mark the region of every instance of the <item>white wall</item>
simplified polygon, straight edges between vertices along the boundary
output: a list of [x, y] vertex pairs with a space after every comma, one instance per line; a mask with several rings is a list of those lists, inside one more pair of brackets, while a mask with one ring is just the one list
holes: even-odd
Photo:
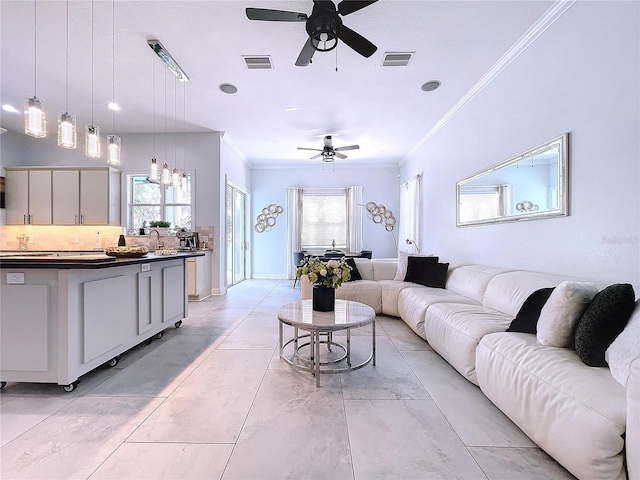
[[[222, 137], [220, 148], [221, 164], [220, 189], [220, 204], [222, 208], [216, 234], [221, 248], [215, 251], [219, 251], [220, 257], [218, 260], [220, 266], [218, 283], [225, 288], [220, 293], [226, 290], [226, 249], [225, 245], [226, 227], [226, 180], [230, 181], [245, 191], [250, 191], [250, 186], [251, 172], [250, 167], [246, 159], [237, 148], [226, 132]], [[247, 277], [250, 277], [252, 268], [249, 249], [247, 267]], [[248, 212], [247, 221], [250, 222], [250, 212]], [[250, 204], [246, 207], [250, 210]]]
[[[577, 2], [407, 162], [402, 167], [403, 179], [424, 170], [424, 214], [423, 249], [438, 253], [442, 258], [573, 275], [605, 281], [631, 283], [640, 293], [640, 123], [639, 2]], [[455, 183], [471, 174], [560, 135], [570, 131], [570, 216], [536, 221], [455, 228]]]
[[[346, 187], [356, 185], [363, 186], [363, 204], [371, 201], [385, 205], [399, 220], [399, 169], [395, 166], [350, 168], [348, 165], [337, 163], [333, 172], [330, 165], [324, 165], [324, 171], [318, 161], [309, 167], [289, 168], [253, 168], [251, 178], [252, 208], [252, 228], [255, 223], [255, 219], [265, 206], [274, 203], [282, 206], [286, 210], [276, 219], [276, 224], [269, 232], [257, 233], [252, 229], [253, 258], [253, 273], [255, 278], [286, 278], [287, 212], [287, 188], [294, 186], [305, 188], [320, 187]], [[396, 257], [397, 251], [391, 234], [379, 224], [375, 224], [364, 214], [363, 226], [364, 248], [372, 250], [374, 257]], [[394, 232], [397, 237], [397, 228]]]

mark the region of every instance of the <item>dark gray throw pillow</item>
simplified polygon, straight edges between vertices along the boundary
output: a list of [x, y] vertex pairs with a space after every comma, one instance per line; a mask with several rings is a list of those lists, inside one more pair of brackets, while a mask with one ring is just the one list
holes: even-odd
[[428, 287], [441, 288], [445, 288], [449, 263], [439, 263], [436, 257], [416, 257], [408, 256], [407, 272], [404, 281], [420, 284]]
[[522, 305], [516, 317], [511, 323], [509, 327], [506, 331], [508, 332], [537, 333], [537, 324], [541, 311], [554, 289], [553, 287], [538, 290], [529, 295]]
[[590, 366], [600, 367], [607, 366], [605, 359], [605, 351], [617, 336], [621, 333], [628, 322], [635, 306], [635, 295], [633, 287], [629, 284], [615, 284], [605, 288], [595, 296], [583, 314], [577, 325], [575, 336], [575, 348], [576, 352], [584, 363]]
[[348, 258], [347, 257], [346, 262], [350, 267], [351, 265], [350, 277], [348, 281], [353, 281], [362, 280], [362, 277], [357, 267], [357, 265], [354, 259], [352, 258]]

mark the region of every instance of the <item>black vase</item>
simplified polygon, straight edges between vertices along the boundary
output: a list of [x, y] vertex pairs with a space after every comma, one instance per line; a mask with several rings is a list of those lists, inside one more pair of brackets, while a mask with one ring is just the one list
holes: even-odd
[[334, 310], [335, 302], [335, 290], [336, 289], [318, 285], [314, 285], [313, 287], [312, 306], [313, 310], [323, 312], [328, 312]]

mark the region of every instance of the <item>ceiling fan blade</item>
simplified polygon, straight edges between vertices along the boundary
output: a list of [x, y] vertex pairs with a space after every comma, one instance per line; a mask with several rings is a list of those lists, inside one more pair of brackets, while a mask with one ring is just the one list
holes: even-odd
[[303, 13], [257, 8], [246, 8], [246, 15], [250, 20], [271, 21], [294, 22], [303, 22], [307, 20], [307, 15]]
[[311, 157], [309, 158], [312, 160], [316, 159], [322, 156], [322, 153], [320, 153]]
[[338, 158], [343, 159], [347, 158], [347, 156], [341, 153], [336, 151], [335, 153], [334, 151], [334, 155]]
[[311, 148], [303, 147], [297, 147], [298, 150], [303, 150], [318, 151], [322, 152], [322, 150], [320, 149]]
[[342, 0], [337, 6], [338, 13], [344, 16], [355, 12], [372, 4], [378, 0]]
[[296, 61], [295, 66], [308, 66], [314, 54], [315, 50], [312, 46], [311, 41], [311, 37], [309, 37], [305, 43]]
[[359, 145], [349, 145], [351, 146], [346, 146], [335, 148], [335, 151], [341, 151], [350, 150], [359, 149]]
[[358, 53], [367, 58], [371, 56], [378, 48], [368, 40], [349, 28], [343, 25], [338, 38]]

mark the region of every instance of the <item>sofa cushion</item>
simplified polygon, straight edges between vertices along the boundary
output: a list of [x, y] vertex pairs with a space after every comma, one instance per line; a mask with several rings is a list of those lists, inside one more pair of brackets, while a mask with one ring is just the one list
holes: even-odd
[[523, 333], [497, 333], [484, 336], [476, 350], [476, 369], [479, 385], [484, 394], [535, 442], [579, 479], [613, 479], [624, 478], [623, 456], [626, 415], [625, 389], [615, 381], [607, 368], [593, 368], [586, 366], [572, 350], [540, 345], [535, 335]]
[[426, 338], [432, 348], [438, 353], [462, 375], [474, 384], [478, 384], [475, 368], [476, 347], [485, 334], [505, 331], [511, 321], [511, 317], [478, 304], [444, 303], [435, 303], [428, 307], [425, 318], [424, 327]]
[[359, 271], [354, 258], [346, 258], [346, 263], [351, 267], [350, 276], [348, 281], [353, 281], [362, 280], [362, 277]]
[[449, 268], [450, 272], [447, 279], [446, 288], [467, 297], [471, 298], [477, 302], [482, 303], [489, 282], [497, 275], [511, 271], [506, 269], [486, 266], [482, 265], [468, 265], [456, 266], [452, 263]]
[[623, 386], [627, 387], [627, 380], [629, 376], [630, 366], [634, 359], [640, 358], [640, 299], [635, 303], [635, 310], [625, 328], [616, 338], [608, 348], [605, 353], [605, 360], [608, 364], [611, 372], [615, 379]]
[[405, 281], [406, 273], [408, 265], [408, 256], [421, 257], [427, 257], [431, 258], [438, 263], [439, 260], [440, 259], [432, 254], [423, 254], [404, 252], [398, 252], [395, 277], [393, 279], [397, 281]]
[[358, 258], [354, 258], [354, 261], [357, 267], [362, 279], [367, 280], [375, 280], [374, 275], [374, 262], [370, 259]]
[[563, 281], [568, 280], [573, 280], [580, 281], [580, 279], [557, 275], [526, 271], [511, 271], [494, 276], [490, 281], [486, 288], [486, 292], [482, 301], [483, 305], [515, 317], [523, 304], [530, 294], [539, 289], [549, 287], [554, 287]]
[[378, 282], [370, 280], [358, 280], [360, 281], [349, 282], [345, 282], [335, 290], [336, 298], [341, 299], [349, 300], [365, 304], [373, 308], [376, 313], [377, 314], [381, 313], [381, 287]]
[[392, 280], [381, 280], [379, 281], [382, 291], [382, 314], [399, 317], [400, 315], [398, 308], [398, 301], [400, 292], [406, 288], [416, 287], [416, 284], [409, 282], [400, 282]]
[[416, 283], [424, 286], [436, 288], [445, 288], [449, 264], [436, 262], [437, 257], [418, 257], [408, 256], [407, 272], [404, 281], [409, 282]]
[[623, 330], [629, 320], [635, 306], [635, 293], [633, 287], [629, 284], [614, 284], [600, 291], [586, 309], [579, 322], [576, 330], [575, 341], [576, 352], [585, 364], [592, 366], [606, 366], [605, 351], [613, 341]]
[[597, 286], [588, 282], [565, 281], [558, 284], [542, 309], [538, 322], [536, 335], [539, 342], [544, 345], [558, 347], [565, 347], [569, 344], [579, 319], [591, 301], [598, 292]]
[[398, 312], [407, 325], [422, 338], [426, 338], [424, 327], [424, 322], [427, 309], [430, 305], [437, 303], [452, 303], [477, 304], [479, 303], [470, 298], [458, 294], [449, 290], [418, 286], [414, 285], [410, 288], [405, 288], [400, 291], [398, 299]]
[[[384, 280], [392, 280], [395, 276], [397, 268], [397, 258], [387, 258], [377, 259], [377, 258], [370, 261], [372, 265], [373, 269], [373, 277], [372, 279], [377, 281]], [[364, 273], [363, 276], [364, 279]]]
[[506, 332], [534, 333], [535, 335], [538, 320], [542, 309], [552, 292], [554, 288], [543, 288], [535, 291], [525, 300], [516, 317], [511, 323]]

